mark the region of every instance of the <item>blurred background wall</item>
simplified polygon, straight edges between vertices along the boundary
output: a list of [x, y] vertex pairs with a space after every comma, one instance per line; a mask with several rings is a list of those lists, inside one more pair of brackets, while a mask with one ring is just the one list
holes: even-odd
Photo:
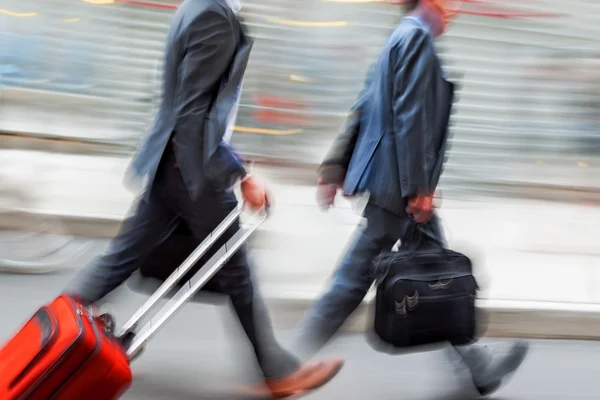
[[[600, 181], [597, 177], [600, 151], [600, 4], [597, 0], [470, 0], [449, 33], [437, 42], [448, 76], [459, 84], [458, 103], [453, 116], [453, 146], [442, 187], [448, 193], [521, 193], [524, 187], [537, 187], [558, 192], [566, 188], [592, 192], [600, 189]], [[150, 122], [159, 100], [162, 50], [170, 18], [179, 0], [2, 0], [0, 7], [0, 131], [12, 135], [63, 138], [83, 138], [91, 142], [118, 144], [125, 152], [132, 152]], [[243, 15], [256, 42], [245, 82], [234, 144], [243, 155], [313, 167], [318, 163], [360, 89], [368, 65], [403, 14], [400, 2], [292, 0], [245, 0]]]

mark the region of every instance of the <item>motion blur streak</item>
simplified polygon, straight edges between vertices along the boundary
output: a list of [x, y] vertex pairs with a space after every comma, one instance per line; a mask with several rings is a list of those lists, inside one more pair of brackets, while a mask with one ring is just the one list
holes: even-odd
[[[598, 2], [581, 0], [567, 3], [557, 0], [499, 1], [470, 0], [461, 9], [462, 15], [447, 35], [438, 41], [448, 75], [459, 83], [459, 100], [453, 120], [453, 149], [441, 187], [448, 193], [514, 194], [549, 192], [562, 197], [567, 187], [596, 191], [600, 182], [594, 177], [598, 167], [600, 88], [597, 70], [600, 63]], [[64, 0], [7, 0], [1, 17], [3, 25], [0, 78], [3, 101], [0, 111], [0, 130], [18, 135], [45, 135], [84, 138], [90, 142], [109, 143], [131, 152], [153, 116], [160, 93], [161, 59], [166, 27], [179, 1], [117, 1], [93, 0], [75, 2]], [[381, 44], [402, 15], [400, 5], [377, 2], [308, 1], [299, 9], [294, 1], [247, 0], [241, 12], [257, 40], [247, 74], [234, 141], [242, 153], [312, 164], [317, 163], [340, 125], [359, 88], [367, 67]], [[261, 102], [267, 98], [286, 98], [285, 102]]]
[[[491, 311], [490, 335], [600, 339], [600, 283], [600, 210], [600, 0], [463, 0], [459, 15], [447, 33], [436, 42], [447, 77], [457, 84], [457, 100], [451, 120], [452, 145], [439, 189], [439, 205], [449, 243], [476, 260], [482, 292], [482, 306]], [[106, 242], [93, 240], [94, 254], [88, 253], [81, 237], [108, 238], [115, 234], [136, 196], [121, 186], [129, 160], [159, 107], [165, 40], [170, 21], [181, 0], [1, 0], [0, 27], [0, 271], [39, 274], [61, 270], [57, 274], [40, 277], [0, 275], [0, 300], [20, 306], [1, 316], [0, 333], [6, 336], [27, 314], [61, 288], [71, 275], [104, 247]], [[317, 296], [361, 220], [357, 213], [365, 202], [340, 198], [335, 209], [324, 215], [315, 207], [315, 171], [359, 92], [369, 65], [402, 17], [405, 1], [361, 0], [243, 0], [241, 12], [255, 43], [244, 83], [232, 146], [247, 160], [255, 161], [255, 172], [268, 182], [275, 198], [274, 214], [251, 241], [263, 288], [273, 307], [294, 304], [273, 316], [276, 323], [292, 328], [305, 308]], [[507, 396], [516, 400], [544, 398], [538, 388], [563, 384], [543, 368], [563, 368], [562, 350], [553, 349], [529, 367], [529, 379]], [[194, 340], [195, 331], [174, 324], [155, 353], [157, 381], [175, 382], [157, 398], [192, 398], [174, 394], [178, 381], [164, 364], [173, 351], [161, 353], [161, 347], [189, 356], [180, 339], [186, 333]], [[559, 398], [597, 398], [597, 392], [576, 390], [548, 391]], [[362, 309], [350, 328], [362, 330], [369, 310]], [[190, 376], [197, 364], [189, 358], [178, 370]], [[142, 394], [155, 393], [149, 379], [136, 389]], [[531, 383], [533, 396], [519, 397], [519, 391]], [[331, 398], [365, 398], [340, 396], [333, 385]], [[229, 359], [214, 349], [214, 361]], [[205, 345], [197, 358], [212, 354]], [[200, 315], [196, 329], [208, 327]], [[362, 380], [345, 378], [360, 389]], [[438, 387], [427, 382], [417, 388]]]

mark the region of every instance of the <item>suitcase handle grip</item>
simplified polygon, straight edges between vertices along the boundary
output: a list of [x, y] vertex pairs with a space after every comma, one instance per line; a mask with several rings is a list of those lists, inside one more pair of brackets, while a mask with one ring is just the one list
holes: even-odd
[[[211, 258], [173, 297], [144, 327], [139, 333], [135, 334], [130, 344], [126, 350], [127, 356], [131, 360], [142, 350], [144, 346], [172, 316], [204, 286], [248, 239], [265, 220], [268, 215], [268, 209], [262, 209], [252, 215], [251, 220], [253, 220], [246, 228], [241, 227]], [[236, 208], [186, 260], [142, 307], [130, 320], [129, 325], [133, 322], [129, 329], [129, 333], [134, 328], [136, 323], [152, 309], [156, 304], [183, 276], [208, 249], [233, 223], [242, 212], [242, 208]]]

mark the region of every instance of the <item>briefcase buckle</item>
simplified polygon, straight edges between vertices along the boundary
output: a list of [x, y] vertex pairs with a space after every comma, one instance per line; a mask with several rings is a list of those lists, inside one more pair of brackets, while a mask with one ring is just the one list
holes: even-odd
[[408, 315], [408, 313], [416, 309], [418, 305], [419, 299], [419, 292], [415, 291], [414, 295], [412, 296], [405, 295], [401, 302], [395, 301], [395, 310], [397, 315], [404, 316]]
[[453, 279], [449, 279], [445, 281], [444, 280], [440, 280], [433, 284], [428, 285], [430, 289], [435, 291], [448, 289], [452, 284], [453, 283]]

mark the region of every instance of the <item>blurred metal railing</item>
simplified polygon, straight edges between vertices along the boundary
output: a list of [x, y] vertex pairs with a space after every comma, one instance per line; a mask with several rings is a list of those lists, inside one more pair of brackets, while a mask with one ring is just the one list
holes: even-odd
[[[600, 189], [600, 181], [594, 178], [600, 150], [600, 73], [600, 3], [596, 0], [504, 0], [482, 9], [479, 1], [469, 1], [450, 32], [437, 43], [449, 75], [460, 82], [459, 102], [453, 117], [453, 147], [443, 183], [447, 189], [476, 190], [497, 183], [505, 191], [507, 183], [579, 186]], [[0, 130], [111, 141], [133, 148], [145, 130], [159, 101], [162, 50], [170, 18], [179, 0], [3, 0], [0, 15], [0, 46]], [[243, 15], [256, 42], [242, 95], [235, 145], [243, 153], [317, 164], [361, 87], [365, 70], [403, 13], [397, 3], [354, 2], [306, 0], [246, 0]]]

